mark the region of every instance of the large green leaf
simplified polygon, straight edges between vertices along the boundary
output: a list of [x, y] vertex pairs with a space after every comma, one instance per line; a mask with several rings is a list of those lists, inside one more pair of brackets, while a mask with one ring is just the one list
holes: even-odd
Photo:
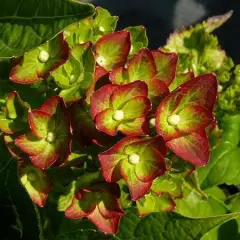
[[26, 52], [40, 45], [50, 39], [51, 39], [69, 25], [93, 14], [94, 12], [94, 7], [89, 4], [84, 4], [74, 0], [21, 0], [23, 1], [15, 0], [1, 0], [0, 17], [0, 58], [10, 58], [14, 56], [21, 56]]
[[221, 142], [216, 148], [212, 150], [209, 164], [205, 167], [199, 168], [198, 173], [201, 184], [203, 188], [208, 188], [217, 185], [225, 183], [230, 185], [233, 184], [240, 184], [240, 163], [239, 158], [240, 152], [240, 148], [237, 147], [240, 141], [240, 114], [236, 114], [238, 115], [225, 116], [222, 123], [222, 128], [223, 132]]
[[101, 232], [98, 232], [94, 230], [77, 230], [79, 231], [72, 232], [65, 234], [58, 235], [55, 240], [116, 240], [119, 238], [112, 236], [114, 235], [107, 235]]
[[154, 213], [149, 215], [142, 219], [137, 218], [135, 214], [131, 213], [122, 219], [120, 226], [119, 232], [120, 233], [116, 236], [122, 240], [153, 240], [157, 239], [162, 240], [198, 240], [208, 232], [212, 229], [230, 220], [235, 219], [240, 217], [240, 213], [235, 213], [217, 216], [213, 217], [197, 218], [191, 218], [185, 217], [173, 212], [169, 213], [163, 212], [161, 213]]

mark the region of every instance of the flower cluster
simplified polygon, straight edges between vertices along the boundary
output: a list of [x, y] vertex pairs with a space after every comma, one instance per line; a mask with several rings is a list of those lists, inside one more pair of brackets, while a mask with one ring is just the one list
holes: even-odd
[[[13, 66], [9, 79], [19, 84], [35, 84], [45, 99], [37, 109], [32, 109], [30, 105], [22, 101], [18, 93], [14, 91], [9, 94], [0, 116], [0, 129], [4, 134], [4, 140], [11, 154], [19, 159], [20, 179], [32, 199], [38, 206], [43, 207], [49, 195], [57, 184], [51, 172], [59, 168], [73, 170], [82, 169], [81, 173], [73, 174], [67, 184], [74, 189], [68, 192], [70, 200], [63, 209], [67, 218], [88, 218], [101, 230], [108, 233], [116, 233], [120, 219], [124, 214], [121, 198], [123, 192], [122, 187], [127, 187], [132, 204], [136, 204], [140, 217], [151, 212], [174, 209], [174, 198], [182, 195], [166, 185], [170, 184], [178, 187], [180, 183], [171, 174], [171, 167], [175, 161], [192, 166], [202, 166], [207, 164], [209, 159], [209, 146], [207, 136], [215, 124], [213, 112], [217, 93], [217, 80], [214, 74], [207, 74], [194, 77], [192, 72], [182, 73], [176, 76], [178, 57], [175, 53], [167, 53], [162, 49], [150, 50], [137, 42], [134, 31], [126, 30], [113, 32], [112, 25], [98, 26], [102, 9], [97, 8], [97, 17], [85, 22], [85, 27], [98, 34], [90, 34], [88, 39], [83, 39], [73, 27], [36, 49], [13, 61]], [[87, 177], [91, 172], [102, 172], [95, 180]], [[156, 203], [156, 207], [148, 207], [152, 200]], [[117, 18], [108, 16], [113, 24]], [[146, 30], [142, 27], [134, 29], [141, 32]], [[42, 92], [41, 86], [51, 90]]]

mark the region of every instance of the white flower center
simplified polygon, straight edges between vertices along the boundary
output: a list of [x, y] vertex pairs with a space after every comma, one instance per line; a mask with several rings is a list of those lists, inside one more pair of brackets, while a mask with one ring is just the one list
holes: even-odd
[[56, 136], [53, 132], [49, 132], [47, 136], [47, 141], [51, 143], [55, 141], [56, 137]]
[[168, 123], [173, 126], [175, 126], [179, 124], [180, 120], [180, 116], [175, 114], [174, 114], [168, 117]]
[[106, 31], [105, 30], [105, 28], [101, 26], [100, 25], [99, 30], [102, 32]]
[[96, 60], [97, 61], [99, 65], [104, 65], [105, 63], [106, 62], [104, 57], [102, 56], [98, 56]]
[[156, 119], [155, 118], [151, 118], [149, 121], [150, 127], [152, 128], [156, 127], [155, 126]]
[[38, 56], [39, 61], [43, 63], [47, 62], [49, 60], [49, 56], [50, 57], [48, 52], [43, 50], [41, 51], [40, 52]]
[[140, 159], [139, 155], [134, 153], [132, 155], [131, 153], [128, 157], [129, 163], [130, 163], [134, 165], [138, 164]]
[[115, 121], [121, 121], [124, 117], [124, 112], [121, 110], [116, 110], [113, 115], [114, 116], [112, 116]]
[[71, 73], [70, 80], [70, 84], [71, 84], [75, 83], [77, 78], [76, 75], [72, 74]]

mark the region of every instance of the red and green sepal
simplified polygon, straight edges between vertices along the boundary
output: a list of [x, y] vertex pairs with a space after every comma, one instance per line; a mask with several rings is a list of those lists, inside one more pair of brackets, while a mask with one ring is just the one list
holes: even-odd
[[192, 133], [204, 129], [211, 123], [213, 118], [212, 111], [216, 100], [217, 90], [217, 82], [216, 77], [212, 74], [206, 74], [193, 79], [183, 84], [178, 88], [171, 93], [162, 101], [157, 110], [156, 115], [156, 127], [158, 134], [162, 136], [166, 141]]
[[126, 182], [129, 188], [132, 200], [137, 200], [144, 196], [151, 189], [152, 182], [155, 178], [164, 174], [166, 170], [166, 167], [164, 158], [166, 154], [166, 147], [164, 142], [161, 137], [148, 138], [132, 137], [126, 137], [120, 141], [108, 150], [99, 154], [99, 159], [102, 171], [102, 175], [107, 182], [116, 182], [123, 178]]
[[84, 189], [80, 189], [79, 191], [73, 199], [72, 204], [66, 209], [65, 214], [66, 218], [75, 219], [86, 217], [96, 225], [98, 229], [106, 233], [116, 234], [118, 230], [118, 226], [121, 218], [124, 214], [124, 213], [119, 203], [120, 191], [119, 186], [116, 184], [103, 183], [99, 183]]
[[28, 193], [33, 202], [36, 204], [40, 207], [44, 207], [48, 197], [49, 193], [51, 190], [51, 183], [47, 176], [46, 175], [43, 170], [33, 167], [32, 165], [24, 163], [20, 165], [19, 170], [19, 174], [20, 180], [22, 184]]
[[56, 96], [49, 99], [41, 106], [39, 110], [31, 110], [28, 115], [29, 123], [30, 127], [32, 131], [24, 135], [20, 136], [15, 139], [15, 144], [24, 152], [29, 155], [30, 159], [35, 166], [42, 169], [47, 168], [57, 161], [59, 163], [63, 163], [68, 157], [71, 151], [71, 132], [70, 119], [68, 115], [66, 107], [61, 97]]
[[[214, 118], [212, 111], [215, 104], [217, 92], [217, 81], [215, 75], [211, 74], [205, 74], [189, 81], [183, 84], [164, 99], [159, 106], [156, 113], [156, 129], [158, 134], [162, 136], [167, 143], [167, 146], [180, 157], [186, 161], [194, 165], [205, 165], [209, 159], [209, 150], [208, 141], [205, 132], [205, 128], [210, 124], [211, 124]], [[204, 145], [205, 150], [201, 150]]]
[[92, 95], [91, 100], [91, 111], [92, 117], [95, 122], [97, 129], [108, 134], [112, 136], [116, 135], [119, 130], [124, 134], [129, 135], [146, 135], [148, 132], [148, 125], [146, 121], [146, 117], [148, 113], [151, 109], [151, 103], [147, 96], [148, 96], [148, 89], [146, 84], [142, 81], [136, 81], [132, 83], [126, 84], [120, 86], [115, 84], [108, 84], [101, 88]]
[[122, 66], [124, 65], [127, 60], [131, 45], [130, 38], [130, 33], [127, 31], [122, 30], [114, 33], [110, 33], [105, 35], [102, 37], [97, 41], [95, 46], [96, 50], [96, 62], [105, 69], [109, 71], [110, 71], [117, 67]]
[[163, 82], [168, 86], [172, 83], [175, 78], [176, 74], [177, 67], [178, 57], [176, 53], [167, 53], [163, 52], [160, 50], [154, 50], [156, 51], [152, 51], [152, 53], [157, 69], [158, 74], [154, 77], [156, 78]]
[[207, 135], [205, 131], [206, 130], [200, 130], [200, 131], [192, 133], [188, 135], [184, 136], [168, 141], [166, 144], [176, 155], [195, 166], [206, 166], [210, 158], [210, 149]]
[[0, 130], [5, 133], [8, 134], [13, 134], [22, 130], [28, 127], [27, 124], [27, 114], [30, 107], [27, 103], [22, 101], [22, 100], [16, 91], [12, 91], [7, 97], [6, 104], [6, 106], [0, 114]]
[[149, 50], [144, 48], [134, 55], [128, 62], [126, 67], [121, 67], [113, 70], [110, 74], [110, 79], [113, 83], [118, 84], [123, 84], [136, 81], [137, 80], [141, 80], [145, 82], [148, 86], [148, 95], [154, 104], [159, 104], [162, 98], [166, 96], [169, 92], [167, 83], [158, 78], [159, 73], [152, 52]]
[[13, 68], [10, 74], [10, 79], [14, 82], [22, 84], [29, 84], [34, 83], [38, 81], [46, 79], [50, 72], [66, 62], [69, 57], [69, 48], [67, 42], [63, 38], [63, 34], [60, 34], [52, 40], [27, 53], [23, 56], [16, 60]]

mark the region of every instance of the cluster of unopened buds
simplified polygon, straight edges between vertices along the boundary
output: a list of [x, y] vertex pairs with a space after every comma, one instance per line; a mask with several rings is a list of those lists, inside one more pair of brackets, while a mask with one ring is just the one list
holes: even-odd
[[[170, 181], [169, 168], [171, 156], [178, 156], [178, 161], [186, 162], [192, 166], [202, 166], [207, 164], [209, 159], [209, 150], [208, 135], [216, 124], [213, 112], [216, 99], [218, 82], [214, 74], [207, 74], [196, 77], [190, 72], [176, 75], [178, 56], [174, 53], [166, 53], [164, 49], [152, 50], [143, 48], [132, 54], [131, 33], [124, 30], [113, 33], [106, 34], [98, 39], [96, 43], [86, 42], [69, 47], [68, 43], [62, 34], [38, 48], [13, 61], [13, 66], [10, 76], [11, 81], [21, 84], [30, 84], [51, 79], [55, 81], [57, 87], [56, 96], [52, 95], [37, 109], [32, 109], [30, 105], [22, 100], [16, 91], [10, 93], [6, 101], [6, 106], [2, 111], [0, 118], [0, 128], [4, 135], [5, 142], [10, 152], [14, 157], [19, 159], [20, 179], [32, 199], [38, 206], [43, 207], [51, 190], [52, 183], [47, 175], [47, 170], [53, 168], [71, 168], [71, 156], [82, 149], [95, 146], [97, 159], [96, 170], [101, 172], [101, 177], [97, 180], [74, 190], [70, 205], [66, 206], [65, 215], [69, 218], [79, 218], [86, 217], [90, 220], [101, 230], [108, 233], [117, 233], [120, 218], [125, 214], [119, 200], [122, 190], [119, 186], [120, 181], [127, 185], [131, 199], [137, 206], [139, 215], [143, 216], [154, 210], [147, 206], [146, 201], [157, 200], [164, 196], [171, 203], [165, 208], [159, 210], [174, 210], [174, 193], [162, 186], [163, 181]], [[84, 168], [84, 163], [76, 166]]]

